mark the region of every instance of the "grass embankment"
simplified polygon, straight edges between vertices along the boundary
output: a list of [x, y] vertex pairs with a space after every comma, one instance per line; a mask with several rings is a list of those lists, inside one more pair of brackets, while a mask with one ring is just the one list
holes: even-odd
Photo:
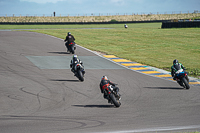
[[[40, 28], [46, 28], [49, 26], [41, 26], [37, 27], [39, 30], [32, 30], [30, 31], [38, 32], [55, 36], [64, 39], [67, 32], [71, 32], [76, 38], [76, 43], [91, 50], [103, 52], [109, 54], [113, 54], [119, 57], [127, 59], [138, 62], [143, 64], [152, 66], [170, 71], [170, 68], [174, 59], [178, 59], [188, 70], [191, 76], [200, 76], [200, 30], [199, 28], [161, 29], [161, 23], [148, 23], [146, 24], [128, 24], [128, 29], [125, 29], [122, 24], [100, 25], [60, 25], [50, 26], [52, 28], [59, 28], [57, 29], [39, 29]], [[114, 28], [112, 29], [73, 29], [76, 28], [96, 28], [102, 27], [109, 28]], [[6, 29], [6, 25], [0, 25], [0, 30], [2, 27]], [[37, 28], [33, 25], [28, 28], [30, 29]], [[13, 26], [8, 28], [17, 28]], [[72, 28], [70, 29], [62, 29], [64, 28]], [[19, 28], [22, 29], [22, 27]]]
[[119, 21], [141, 21], [160, 20], [171, 20], [186, 19], [190, 18], [191, 19], [196, 18], [194, 19], [200, 18], [200, 13], [189, 13], [183, 14], [179, 13], [181, 14], [145, 14], [139, 15], [135, 14], [131, 15], [121, 15], [103, 16], [65, 16], [47, 17], [43, 16], [41, 17], [33, 16], [29, 16], [11, 17], [0, 17], [0, 22], [100, 22]]

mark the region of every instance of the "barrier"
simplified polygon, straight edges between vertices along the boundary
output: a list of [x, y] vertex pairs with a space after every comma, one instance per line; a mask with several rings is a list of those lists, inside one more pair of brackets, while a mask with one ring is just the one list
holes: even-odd
[[162, 24], [161, 28], [187, 28], [196, 27], [200, 27], [200, 21], [196, 20], [198, 21], [185, 21], [171, 22], [162, 22]]
[[171, 22], [168, 20], [153, 20], [151, 21], [116, 21], [112, 22], [114, 21], [104, 22], [0, 22], [0, 25], [62, 25], [79, 24], [119, 24], [136, 23], [151, 23], [162, 22], [162, 24], [161, 28], [185, 28], [196, 27], [200, 27], [200, 20], [194, 21], [187, 21], [181, 20], [177, 22]]
[[151, 21], [117, 21], [101, 22], [0, 22], [0, 25], [63, 25], [78, 24], [117, 24], [132, 23], [151, 23], [160, 22], [164, 22], [167, 20], [153, 20]]

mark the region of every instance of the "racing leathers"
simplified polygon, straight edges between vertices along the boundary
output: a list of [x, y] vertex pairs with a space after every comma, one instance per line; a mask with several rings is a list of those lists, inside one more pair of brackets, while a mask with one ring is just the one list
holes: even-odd
[[[72, 59], [70, 65], [71, 71], [76, 75], [75, 69], [75, 65], [78, 63], [80, 63], [83, 67], [83, 62], [77, 58], [76, 59]], [[85, 70], [83, 68], [83, 74], [85, 74]]]
[[[188, 74], [187, 75], [189, 74], [185, 71], [185, 67], [180, 63], [174, 63], [171, 67], [171, 75], [173, 78], [173, 80], [176, 80], [177, 74], [175, 73], [179, 70], [183, 69], [184, 72]], [[186, 75], [186, 80], [189, 81], [188, 75], [187, 77]]]
[[114, 91], [118, 94], [119, 90], [119, 88], [115, 86], [115, 84], [109, 80], [102, 79], [100, 83], [100, 87], [101, 93], [104, 93], [104, 98], [107, 99], [108, 99], [107, 96], [108, 96], [106, 92], [105, 91], [106, 88], [110, 85], [112, 85], [114, 87]]
[[65, 44], [65, 45], [69, 51], [69, 44], [75, 41], [75, 39], [73, 35], [69, 34], [67, 34], [69, 35], [65, 37], [67, 38], [63, 41], [67, 41]]

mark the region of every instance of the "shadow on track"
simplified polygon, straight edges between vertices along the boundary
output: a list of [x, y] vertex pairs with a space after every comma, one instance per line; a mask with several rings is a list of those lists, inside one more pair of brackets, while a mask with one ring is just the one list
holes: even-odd
[[65, 52], [49, 52], [47, 53], [59, 54], [69, 54], [71, 53]]
[[143, 88], [156, 89], [165, 89], [178, 90], [184, 90], [184, 88], [172, 87], [145, 87]]
[[77, 107], [91, 108], [112, 108], [116, 106], [113, 105], [71, 105]]
[[81, 82], [78, 80], [72, 80], [60, 79], [51, 79], [48, 81], [61, 81], [74, 82]]

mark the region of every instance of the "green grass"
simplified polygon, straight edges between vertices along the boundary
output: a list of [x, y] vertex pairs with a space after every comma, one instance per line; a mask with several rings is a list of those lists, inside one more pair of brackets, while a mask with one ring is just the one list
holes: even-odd
[[86, 28], [119, 28], [120, 26], [123, 27], [123, 25], [115, 24], [117, 25], [102, 24], [103, 25], [93, 24], [94, 25], [89, 24], [81, 25], [75, 24], [73, 25], [0, 25], [0, 29], [71, 29]]
[[179, 13], [177, 14], [147, 14], [123, 15], [119, 15], [95, 16], [61, 16], [57, 15], [56, 17], [48, 16], [24, 16], [6, 17], [0, 17], [0, 22], [17, 22], [15, 23], [22, 22], [100, 22], [119, 21], [140, 21], [159, 20], [175, 20], [191, 18], [191, 19], [200, 17], [200, 13]]
[[[36, 28], [39, 30], [30, 30], [34, 32], [38, 32], [55, 36], [64, 39], [67, 32], [71, 32], [76, 38], [76, 43], [87, 48], [95, 51], [99, 51], [103, 52], [107, 54], [113, 54], [121, 58], [125, 58], [134, 61], [159, 68], [164, 69], [169, 71], [171, 66], [174, 59], [178, 59], [188, 70], [193, 76], [200, 76], [200, 28], [183, 28], [175, 29], [177, 28], [169, 29], [161, 29], [161, 23], [141, 23], [139, 24], [128, 24], [128, 29], [125, 29], [122, 24], [83, 25], [41, 25], [43, 26], [35, 25], [26, 25], [22, 26], [8, 25], [0, 25], [0, 29], [4, 28], [7, 29], [18, 29], [16, 28], [23, 29], [23, 28], [32, 29]], [[95, 28], [112, 28], [114, 29], [77, 29], [80, 28]]]

